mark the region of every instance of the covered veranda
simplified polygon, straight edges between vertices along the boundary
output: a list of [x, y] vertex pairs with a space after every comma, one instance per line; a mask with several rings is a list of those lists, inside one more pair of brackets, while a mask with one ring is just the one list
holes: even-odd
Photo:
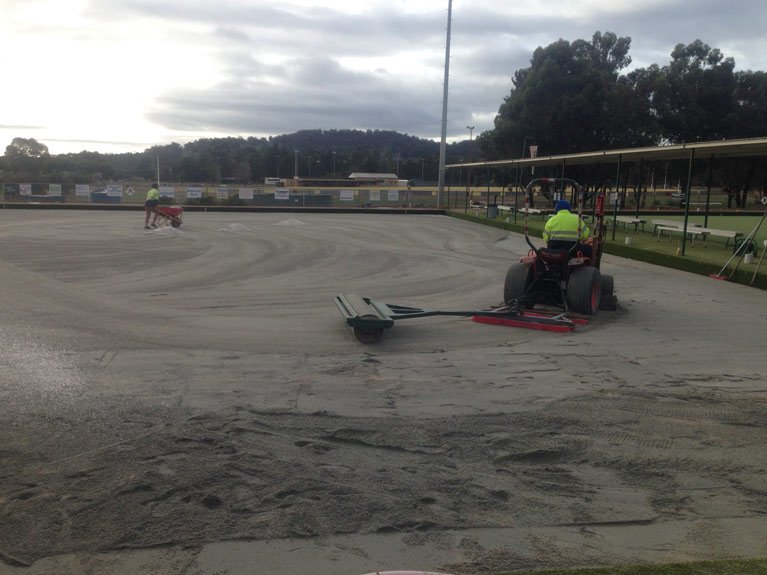
[[[639, 179], [636, 189], [641, 190], [644, 183], [642, 182], [643, 166], [645, 162], [688, 160], [686, 177], [682, 187], [684, 212], [684, 222], [681, 249], [683, 255], [685, 249], [690, 208], [690, 193], [696, 160], [709, 160], [706, 178], [706, 199], [704, 205], [704, 217], [707, 224], [710, 207], [710, 201], [713, 178], [713, 161], [717, 159], [744, 157], [767, 157], [767, 137], [701, 142], [657, 146], [585, 152], [580, 153], [476, 162], [466, 162], [446, 165], [446, 169], [486, 170], [488, 174], [495, 169], [515, 169], [519, 175], [528, 168], [532, 173], [536, 167], [557, 167], [558, 177], [568, 178], [568, 168], [580, 165], [614, 164], [616, 168], [615, 177], [615, 189], [620, 189], [627, 167], [638, 164]], [[636, 203], [636, 216], [639, 216], [640, 202]]]

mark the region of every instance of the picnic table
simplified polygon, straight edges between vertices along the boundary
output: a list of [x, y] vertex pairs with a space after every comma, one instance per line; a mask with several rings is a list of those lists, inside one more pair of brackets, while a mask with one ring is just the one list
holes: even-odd
[[628, 231], [628, 226], [633, 225], [635, 233], [637, 230], [638, 232], [638, 228], [641, 224], [643, 234], [644, 233], [647, 220], [644, 219], [626, 216], [619, 216], [610, 219], [615, 221], [616, 226], [621, 225], [624, 230]]
[[683, 227], [673, 226], [662, 226], [658, 225], [655, 230], [657, 233], [657, 240], [659, 242], [664, 232], [667, 232], [669, 237], [669, 243], [671, 240], [673, 233], [686, 233], [690, 240], [692, 245], [694, 245], [695, 238], [700, 235], [702, 235], [704, 239], [704, 245], [708, 234], [702, 231], [701, 228], [693, 227], [689, 227], [685, 231]]
[[[718, 237], [726, 238], [725, 247], [726, 249], [729, 245], [730, 238], [736, 241], [743, 236], [743, 232], [716, 229], [703, 227], [699, 224], [695, 223], [688, 223], [688, 235], [693, 239], [699, 235], [703, 237], [705, 246], [707, 246], [707, 240], [709, 236]], [[653, 219], [652, 222], [654, 226], [653, 234], [658, 236], [658, 241], [664, 232], [668, 232], [669, 236], [676, 231], [683, 231], [684, 222], [673, 220], [665, 220]]]
[[538, 215], [543, 216], [549, 212], [546, 210], [535, 208], [522, 207], [520, 208], [509, 208], [513, 211], [515, 210], [517, 213], [531, 215]]
[[[684, 223], [683, 221], [673, 220], [656, 219], [652, 219], [651, 222], [653, 225], [653, 234], [656, 235], [658, 227], [663, 227], [683, 229]], [[688, 223], [688, 229], [691, 227], [702, 227], [698, 224]]]
[[728, 247], [730, 239], [737, 241], [744, 234], [740, 232], [699, 227], [701, 228], [694, 228], [699, 231], [703, 234], [704, 240], [704, 245], [707, 245], [707, 238], [710, 236], [718, 237], [722, 237], [726, 239], [725, 245], [725, 249]]

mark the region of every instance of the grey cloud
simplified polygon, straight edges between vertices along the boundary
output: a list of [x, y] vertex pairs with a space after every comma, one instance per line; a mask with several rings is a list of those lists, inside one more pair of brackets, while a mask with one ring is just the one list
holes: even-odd
[[[278, 4], [247, 7], [241, 4], [158, 6], [147, 1], [122, 0], [124, 10], [210, 26], [212, 49], [219, 53], [227, 80], [212, 90], [203, 92], [168, 92], [156, 102], [148, 117], [171, 130], [233, 131], [239, 133], [284, 133], [307, 128], [376, 128], [402, 131], [424, 137], [437, 138], [440, 132], [442, 88], [441, 81], [408, 83], [380, 69], [358, 74], [342, 68], [336, 59], [346, 56], [380, 56], [418, 47], [431, 50], [430, 61], [418, 65], [442, 69], [446, 13], [439, 11], [429, 15], [409, 16], [392, 10], [351, 16], [326, 7], [297, 12]], [[590, 39], [596, 30], [633, 38], [630, 54], [635, 66], [666, 65], [675, 43], [688, 43], [698, 38], [714, 47], [742, 44], [751, 31], [763, 27], [765, 16], [759, 2], [740, 2], [738, 11], [712, 0], [702, 0], [693, 10], [681, 1], [665, 2], [661, 7], [636, 2], [629, 13], [585, 13], [576, 21], [566, 21], [547, 13], [519, 17], [504, 6], [476, 6], [453, 13], [448, 136], [465, 136], [465, 124], [474, 116], [492, 117], [511, 88], [514, 71], [529, 66], [533, 50], [559, 40]], [[269, 51], [275, 43], [291, 60], [280, 66], [259, 62], [259, 51]], [[492, 127], [489, 122], [476, 133]]]
[[172, 130], [234, 131], [238, 133], [285, 133], [308, 128], [326, 128], [391, 129], [431, 138], [439, 133], [441, 117], [440, 103], [432, 92], [422, 86], [400, 86], [390, 74], [361, 73], [345, 70], [334, 61], [318, 57], [287, 62], [284, 71], [287, 83], [258, 83], [254, 77], [247, 84], [228, 82], [212, 90], [201, 92], [167, 93], [156, 105], [148, 118]]

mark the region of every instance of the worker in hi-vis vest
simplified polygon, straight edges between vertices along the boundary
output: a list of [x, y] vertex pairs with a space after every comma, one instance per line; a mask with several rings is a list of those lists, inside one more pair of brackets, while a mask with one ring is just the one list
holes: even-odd
[[547, 247], [554, 249], [561, 249], [570, 250], [575, 244], [579, 244], [577, 251], [582, 252], [584, 256], [591, 257], [591, 247], [583, 243], [589, 238], [590, 232], [587, 225], [578, 214], [572, 213], [570, 204], [565, 200], [558, 200], [555, 205], [555, 215], [549, 218], [546, 222], [542, 238], [547, 242]]

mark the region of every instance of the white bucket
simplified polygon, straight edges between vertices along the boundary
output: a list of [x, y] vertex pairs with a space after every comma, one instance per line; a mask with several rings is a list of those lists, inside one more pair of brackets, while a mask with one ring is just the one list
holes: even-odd
[[625, 245], [631, 245], [632, 243], [632, 237], [630, 236], [626, 236], [624, 241]]
[[745, 264], [749, 264], [753, 263], [753, 253], [746, 253], [743, 260]]

